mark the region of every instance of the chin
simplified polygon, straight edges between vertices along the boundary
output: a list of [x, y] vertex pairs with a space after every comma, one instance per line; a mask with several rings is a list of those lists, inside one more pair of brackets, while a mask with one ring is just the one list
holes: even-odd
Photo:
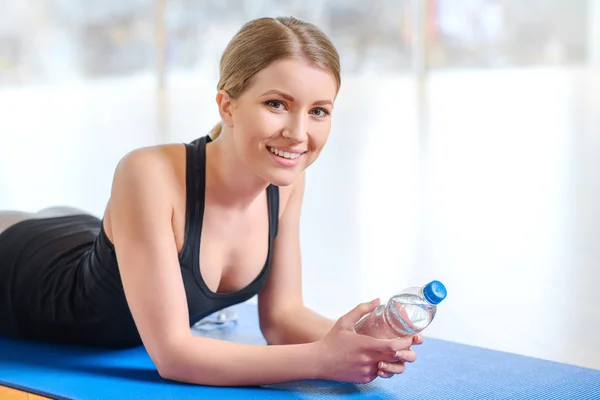
[[292, 185], [296, 181], [298, 177], [311, 163], [309, 152], [304, 154], [296, 162], [289, 160], [282, 160], [272, 154], [267, 149], [268, 153], [269, 159], [266, 163], [260, 163], [260, 171], [258, 175], [268, 182], [279, 187], [284, 187]]
[[285, 187], [290, 185], [294, 183], [296, 179], [299, 175], [299, 173], [295, 171], [271, 171], [264, 174], [265, 179], [272, 184], [279, 187]]

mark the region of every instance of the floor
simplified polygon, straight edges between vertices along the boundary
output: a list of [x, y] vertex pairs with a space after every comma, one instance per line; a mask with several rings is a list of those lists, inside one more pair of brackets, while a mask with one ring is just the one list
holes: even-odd
[[30, 393], [6, 387], [0, 385], [0, 399], [5, 400], [47, 400], [50, 398], [40, 396]]

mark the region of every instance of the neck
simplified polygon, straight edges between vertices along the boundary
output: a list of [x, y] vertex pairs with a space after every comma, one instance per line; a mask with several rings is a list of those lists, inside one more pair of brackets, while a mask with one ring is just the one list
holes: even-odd
[[214, 199], [225, 206], [237, 209], [246, 209], [265, 191], [269, 183], [249, 170], [247, 166], [236, 154], [232, 136], [225, 125], [220, 135], [206, 146], [206, 181], [207, 188], [210, 188], [210, 197]]

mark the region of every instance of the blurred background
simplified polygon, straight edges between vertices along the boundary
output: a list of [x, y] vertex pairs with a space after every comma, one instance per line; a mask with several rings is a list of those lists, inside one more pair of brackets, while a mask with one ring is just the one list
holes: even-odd
[[101, 217], [108, 198], [113, 170], [121, 157], [135, 147], [192, 140], [206, 133], [219, 120], [215, 102], [219, 57], [231, 37], [248, 20], [262, 16], [293, 15], [314, 22], [333, 39], [342, 57], [343, 81], [335, 112], [331, 138], [319, 161], [309, 170], [302, 221], [305, 302], [330, 318], [337, 318], [362, 301], [387, 297], [404, 288], [439, 278], [450, 292], [425, 336], [439, 338], [600, 369], [600, 267], [600, 67], [600, 1], [590, 0], [251, 0], [144, 0], [88, 2], [81, 0], [1, 0], [0, 5], [0, 208], [33, 211], [53, 205], [71, 205]]

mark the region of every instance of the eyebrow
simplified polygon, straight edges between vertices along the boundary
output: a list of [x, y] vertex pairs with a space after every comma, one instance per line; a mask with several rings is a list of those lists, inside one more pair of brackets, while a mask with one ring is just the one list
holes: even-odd
[[[291, 102], [295, 101], [294, 97], [281, 91], [276, 89], [272, 89], [262, 94], [261, 97], [266, 95], [269, 94], [276, 94]], [[320, 100], [313, 103], [316, 105], [329, 105], [333, 106], [333, 105], [332, 101], [328, 100]]]

